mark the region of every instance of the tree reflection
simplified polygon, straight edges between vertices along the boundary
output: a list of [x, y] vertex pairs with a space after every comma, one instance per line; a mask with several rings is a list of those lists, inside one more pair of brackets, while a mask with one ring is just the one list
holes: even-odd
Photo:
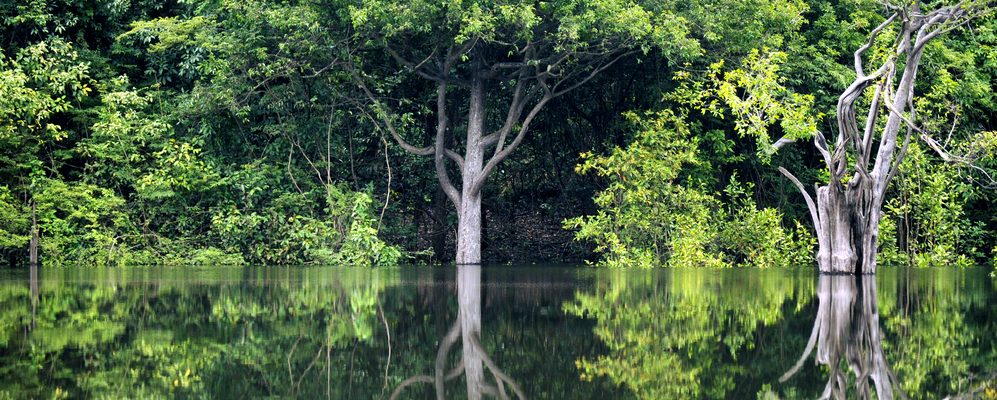
[[807, 275], [777, 273], [751, 273], [707, 270], [609, 271], [599, 277], [594, 293], [577, 292], [575, 301], [564, 305], [568, 313], [595, 319], [594, 333], [607, 345], [608, 353], [600, 357], [579, 359], [582, 380], [607, 379], [630, 390], [636, 397], [644, 399], [682, 398], [745, 398], [756, 394], [738, 387], [738, 382], [759, 375], [768, 364], [745, 369], [744, 364], [758, 348], [765, 327], [775, 325], [782, 320], [784, 307], [799, 308], [812, 298], [813, 280]]
[[820, 275], [817, 292], [819, 304], [811, 335], [802, 356], [796, 364], [780, 378], [779, 382], [785, 382], [797, 373], [816, 345], [816, 362], [829, 367], [829, 376], [820, 399], [845, 399], [849, 391], [847, 371], [842, 368], [843, 361], [854, 375], [855, 398], [871, 399], [870, 381], [874, 384], [876, 398], [886, 400], [893, 399], [895, 395], [906, 399], [895, 374], [889, 366], [883, 348], [879, 319], [876, 280], [875, 276], [838, 276]]
[[[401, 395], [406, 387], [416, 383], [426, 383], [433, 384], [437, 400], [445, 399], [445, 383], [464, 374], [468, 400], [479, 400], [485, 395], [505, 399], [510, 399], [510, 392], [520, 399], [526, 398], [518, 384], [497, 366], [480, 343], [481, 327], [481, 265], [462, 265], [457, 268], [457, 286], [458, 310], [457, 317], [451, 327], [441, 340], [435, 362], [433, 376], [423, 375], [412, 376], [401, 383], [393, 392], [390, 398], [395, 399]], [[459, 338], [462, 346], [462, 355], [456, 366], [446, 371], [446, 366], [448, 355]], [[487, 369], [495, 383], [488, 382], [485, 373]]]

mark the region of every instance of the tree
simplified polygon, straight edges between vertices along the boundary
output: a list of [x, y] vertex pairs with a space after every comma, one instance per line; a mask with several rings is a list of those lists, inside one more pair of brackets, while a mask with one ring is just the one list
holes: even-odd
[[[397, 69], [408, 71], [431, 83], [435, 91], [436, 133], [424, 147], [405, 140], [399, 118], [391, 113], [378, 88], [367, 83], [370, 71], [355, 55], [350, 67], [356, 82], [373, 106], [373, 115], [404, 149], [415, 154], [433, 157], [435, 170], [440, 185], [457, 210], [458, 218], [456, 263], [475, 264], [481, 261], [481, 213], [482, 191], [488, 178], [523, 142], [537, 116], [551, 100], [581, 86], [622, 58], [658, 42], [670, 53], [677, 54], [697, 51], [695, 42], [688, 38], [681, 19], [666, 12], [656, 14], [634, 3], [612, 0], [593, 2], [558, 1], [535, 4], [507, 4], [503, 2], [416, 1], [406, 2], [367, 0], [349, 10], [362, 51], [386, 53], [398, 66], [386, 74], [397, 75]], [[489, 117], [490, 104], [502, 100], [508, 105], [498, 118]], [[447, 160], [455, 164], [460, 176], [459, 187], [451, 180]], [[447, 147], [451, 143], [464, 146], [463, 155]], [[466, 96], [466, 107], [459, 106], [456, 94]], [[463, 120], [454, 118], [460, 112]]]
[[[783, 167], [778, 168], [803, 193], [817, 233], [818, 249], [817, 258], [820, 271], [835, 273], [875, 273], [880, 221], [889, 183], [897, 174], [915, 133], [945, 160], [970, 165], [979, 154], [979, 145], [988, 142], [986, 132], [974, 139], [965, 154], [953, 154], [945, 150], [931, 134], [916, 124], [914, 100], [918, 68], [927, 44], [932, 40], [993, 11], [995, 4], [991, 1], [962, 1], [956, 4], [924, 11], [920, 2], [900, 5], [885, 4], [892, 13], [868, 35], [867, 41], [853, 53], [855, 78], [839, 96], [836, 107], [837, 134], [832, 145], [819, 130], [796, 124], [810, 124], [801, 111], [809, 108], [808, 102], [791, 93], [778, 94], [789, 100], [773, 100], [772, 95], [785, 89], [771, 80], [772, 70], [761, 68], [727, 77], [717, 91], [738, 117], [738, 130], [757, 136], [761, 142], [767, 141], [766, 125], [779, 118], [786, 135], [773, 144], [761, 143], [761, 153], [766, 156], [799, 139], [812, 135], [816, 149], [822, 157], [829, 177], [828, 184], [816, 188], [816, 198], [812, 197], [797, 178]], [[877, 45], [877, 37], [884, 32], [894, 33], [896, 39], [889, 46]], [[870, 73], [866, 67], [866, 59], [875, 60], [880, 66]], [[867, 107], [866, 117], [861, 121], [855, 110], [862, 105]], [[744, 99], [738, 95], [737, 90], [744, 91]], [[905, 126], [906, 132], [901, 139], [900, 133]]]

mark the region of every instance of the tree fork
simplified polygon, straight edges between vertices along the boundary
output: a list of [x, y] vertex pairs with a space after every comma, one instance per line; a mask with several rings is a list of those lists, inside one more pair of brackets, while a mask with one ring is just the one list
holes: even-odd
[[[889, 183], [896, 174], [906, 154], [913, 131], [922, 131], [913, 123], [914, 113], [913, 99], [918, 67], [927, 42], [940, 35], [964, 25], [972, 19], [992, 12], [995, 2], [961, 2], [923, 14], [916, 3], [896, 11], [870, 33], [868, 41], [854, 53], [855, 80], [839, 97], [837, 108], [838, 133], [833, 147], [829, 146], [823, 134], [817, 131], [813, 143], [821, 154], [830, 177], [829, 184], [816, 188], [815, 198], [810, 196], [800, 181], [783, 168], [778, 168], [804, 195], [814, 224], [818, 243], [817, 261], [820, 272], [835, 274], [875, 274], [879, 226], [882, 216], [882, 208]], [[888, 26], [897, 23], [901, 26], [894, 43], [894, 50], [877, 70], [866, 75], [862, 55], [875, 44], [877, 36]], [[876, 84], [864, 123], [859, 125], [854, 106], [865, 89]], [[879, 135], [878, 146], [873, 153], [877, 117], [881, 111], [888, 114]], [[893, 80], [897, 73], [896, 57], [906, 55], [898, 84], [894, 87]], [[904, 124], [908, 128], [902, 143], [898, 143], [898, 134]], [[776, 149], [793, 140], [782, 138], [772, 147]], [[849, 151], [853, 152], [854, 165], [849, 166]], [[865, 127], [860, 133], [859, 126]]]

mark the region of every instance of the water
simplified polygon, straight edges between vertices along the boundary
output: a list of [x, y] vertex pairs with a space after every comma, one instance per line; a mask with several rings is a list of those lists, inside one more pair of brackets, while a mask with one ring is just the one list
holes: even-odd
[[883, 269], [876, 278], [819, 277], [809, 269], [628, 271], [561, 267], [411, 268], [390, 269], [322, 268], [205, 268], [41, 269], [34, 278], [27, 269], [0, 270], [0, 398], [230, 398], [275, 397], [355, 399], [504, 397], [549, 398], [709, 398], [774, 399], [831, 397], [937, 398], [964, 393], [974, 398], [997, 397], [997, 283], [982, 269]]

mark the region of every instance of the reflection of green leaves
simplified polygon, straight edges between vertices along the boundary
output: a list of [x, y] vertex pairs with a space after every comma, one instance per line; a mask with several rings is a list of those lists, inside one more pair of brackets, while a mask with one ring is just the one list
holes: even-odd
[[726, 398], [734, 387], [735, 379], [746, 372], [727, 359], [737, 360], [740, 354], [754, 348], [756, 331], [763, 325], [771, 325], [782, 319], [782, 305], [791, 300], [806, 301], [813, 289], [811, 281], [782, 275], [765, 274], [764, 279], [754, 273], [745, 280], [743, 275], [722, 275], [698, 269], [682, 269], [670, 274], [671, 282], [650, 274], [611, 274], [609, 280], [600, 282], [594, 294], [577, 293], [575, 302], [565, 304], [566, 312], [596, 320], [594, 332], [609, 348], [609, 354], [593, 359], [578, 360], [583, 379], [603, 377], [628, 388], [640, 398]]
[[[17, 398], [46, 397], [56, 385], [74, 398], [133, 398], [200, 397], [229, 393], [236, 397], [269, 392], [287, 394], [299, 384], [311, 387], [311, 393], [325, 393], [325, 379], [300, 384], [297, 380], [319, 352], [333, 351], [337, 371], [343, 363], [341, 350], [383, 333], [377, 317], [377, 303], [385, 288], [397, 279], [395, 272], [372, 273], [370, 269], [345, 270], [335, 274], [313, 269], [293, 269], [295, 278], [272, 286], [264, 286], [278, 270], [213, 268], [206, 271], [216, 271], [223, 284], [193, 284], [185, 279], [190, 270], [132, 269], [48, 269], [41, 284], [34, 329], [31, 328], [31, 303], [27, 286], [18, 281], [0, 281], [0, 348], [5, 349], [0, 366], [0, 385]], [[223, 283], [244, 278], [246, 286]], [[288, 382], [289, 362], [296, 380]], [[156, 278], [157, 284], [141, 283]], [[98, 286], [78, 282], [99, 282]]]
[[[593, 333], [607, 346], [607, 355], [578, 359], [577, 366], [583, 380], [605, 379], [629, 389], [637, 398], [740, 398], [757, 395], [767, 398], [812, 398], [818, 396], [825, 385], [827, 370], [807, 367], [785, 384], [775, 384], [777, 378], [789, 369], [803, 350], [817, 307], [814, 279], [810, 274], [790, 274], [777, 270], [756, 270], [706, 271], [699, 269], [668, 269], [657, 274], [650, 272], [599, 271], [594, 291], [576, 293], [575, 300], [564, 304], [566, 313], [594, 320]], [[996, 355], [991, 306], [993, 293], [987, 283], [972, 278], [984, 272], [979, 270], [932, 269], [928, 270], [901, 270], [878, 276], [878, 314], [886, 360], [910, 398], [937, 398], [981, 385], [977, 377], [991, 376]]]

